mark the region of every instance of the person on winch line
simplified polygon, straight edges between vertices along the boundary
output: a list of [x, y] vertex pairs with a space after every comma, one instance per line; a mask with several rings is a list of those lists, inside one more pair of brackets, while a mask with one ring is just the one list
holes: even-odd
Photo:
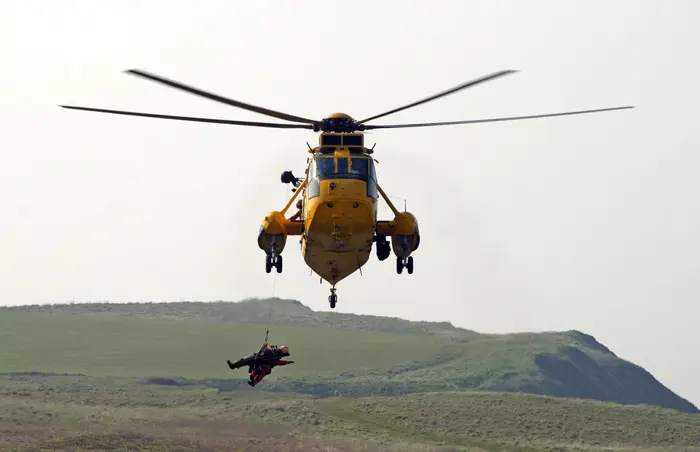
[[267, 339], [258, 352], [247, 356], [234, 363], [229, 360], [226, 361], [230, 369], [236, 369], [245, 365], [249, 367], [248, 371], [250, 375], [248, 383], [252, 388], [262, 381], [265, 376], [269, 375], [274, 367], [279, 365], [282, 366], [293, 363], [295, 361], [279, 359], [282, 357], [290, 355], [288, 346], [284, 345], [279, 347], [267, 345]]

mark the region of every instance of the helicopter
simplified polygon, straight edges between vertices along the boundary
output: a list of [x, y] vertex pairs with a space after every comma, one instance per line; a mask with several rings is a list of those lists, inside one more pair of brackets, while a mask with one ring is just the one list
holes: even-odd
[[[280, 274], [283, 269], [283, 254], [288, 236], [299, 236], [301, 252], [306, 265], [314, 272], [331, 285], [328, 300], [332, 310], [337, 302], [336, 284], [362, 268], [368, 261], [375, 243], [377, 260], [384, 261], [394, 252], [397, 274], [413, 274], [414, 253], [420, 246], [420, 233], [417, 218], [410, 212], [397, 210], [378, 182], [373, 148], [365, 147], [365, 130], [443, 126], [532, 119], [630, 109], [635, 106], [627, 106], [512, 117], [405, 124], [368, 124], [368, 122], [450, 95], [462, 90], [517, 72], [516, 70], [503, 70], [475, 79], [434, 95], [394, 109], [358, 121], [346, 113], [333, 113], [320, 120], [311, 119], [272, 110], [217, 95], [139, 69], [129, 69], [127, 73], [228, 105], [282, 120], [288, 123], [230, 120], [157, 114], [64, 105], [59, 107], [70, 109], [133, 116], [208, 123], [283, 129], [306, 129], [320, 134], [318, 145], [313, 147], [307, 143], [308, 153], [304, 178], [297, 177], [290, 171], [283, 171], [280, 182], [292, 185], [294, 194], [282, 209], [268, 212], [262, 220], [257, 237], [258, 247], [265, 252], [265, 271], [270, 274], [273, 268]], [[378, 220], [378, 204], [380, 196], [392, 211], [394, 219]], [[300, 193], [301, 197], [296, 204], [297, 212], [289, 218], [287, 213]]]

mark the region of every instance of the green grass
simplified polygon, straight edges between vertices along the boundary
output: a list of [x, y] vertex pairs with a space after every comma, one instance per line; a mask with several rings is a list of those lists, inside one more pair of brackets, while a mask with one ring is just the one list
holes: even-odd
[[[0, 309], [0, 374], [0, 430], [0, 450], [17, 451], [135, 450], [157, 452], [176, 451], [271, 450], [451, 452], [458, 451], [700, 451], [700, 415], [642, 405], [626, 406], [591, 400], [577, 400], [520, 394], [513, 391], [595, 398], [616, 397], [634, 405], [646, 400], [691, 411], [688, 405], [642, 369], [619, 358], [591, 337], [575, 331], [532, 334], [484, 335], [443, 324], [413, 323], [398, 319], [313, 312], [295, 302], [277, 301], [279, 309], [289, 317], [271, 328], [270, 342], [290, 345], [295, 365], [278, 369], [255, 390], [245, 385], [246, 370], [230, 372], [224, 362], [257, 350], [264, 336], [266, 303], [223, 304], [188, 303], [178, 312], [176, 304], [128, 305], [82, 305]], [[83, 375], [45, 375], [40, 371]]]
[[227, 302], [120, 303], [79, 303], [6, 307], [0, 307], [0, 312], [45, 312], [78, 315], [120, 316], [177, 320], [191, 320], [221, 323], [246, 324], [267, 324], [270, 317], [270, 307], [272, 307], [272, 322], [278, 326], [290, 326], [308, 328], [338, 328], [357, 331], [414, 334], [427, 334], [462, 340], [467, 340], [481, 335], [473, 331], [457, 328], [447, 322], [414, 322], [403, 319], [365, 315], [345, 314], [334, 312], [316, 312], [297, 301], [275, 298], [269, 299], [250, 299], [235, 303]]
[[416, 394], [402, 397], [346, 400], [325, 400], [319, 403], [319, 409], [324, 412], [337, 414], [360, 423], [370, 422], [376, 427], [398, 432], [414, 437], [440, 439], [459, 444], [516, 443], [545, 446], [578, 444], [616, 446], [660, 447], [672, 444], [679, 446], [700, 446], [700, 416], [680, 413], [671, 410], [645, 406], [627, 407], [594, 401], [560, 399], [534, 395], [469, 392], [469, 393]]
[[[691, 404], [672, 393], [641, 368], [619, 358], [593, 338], [577, 331], [496, 335], [484, 335], [442, 323], [416, 323], [398, 319], [314, 312], [297, 302], [274, 300], [278, 315], [288, 316], [271, 327], [270, 342], [290, 345], [294, 365], [277, 369], [258, 388], [247, 387], [245, 369], [231, 372], [224, 362], [256, 351], [264, 337], [268, 302], [224, 303], [185, 303], [180, 311], [177, 304], [40, 306], [0, 309], [0, 451], [138, 450], [157, 452], [186, 450], [367, 451], [445, 452], [462, 451], [700, 451], [700, 416]], [[574, 400], [561, 397], [612, 400], [629, 404], [625, 406], [593, 400]]]
[[[3, 312], [0, 316], [0, 372], [28, 371], [35, 370], [60, 373], [79, 373], [97, 376], [179, 376], [190, 378], [229, 378], [233, 376], [226, 365], [226, 359], [235, 360], [258, 349], [264, 338], [266, 325], [231, 325], [203, 322], [178, 322], [165, 320], [106, 316], [72, 316], [41, 313]], [[295, 364], [276, 370], [276, 374], [295, 377], [312, 376], [328, 373], [335, 375], [343, 372], [396, 365], [427, 357], [438, 352], [441, 343], [429, 337], [353, 331], [338, 329], [305, 329], [281, 326], [270, 329], [270, 343], [289, 344]], [[237, 378], [245, 377], [245, 370], [239, 370]]]
[[[285, 312], [295, 325], [320, 324], [317, 328], [273, 324], [270, 339], [273, 343], [290, 345], [295, 365], [276, 369], [261, 390], [289, 391], [320, 396], [352, 396], [402, 395], [430, 391], [481, 390], [521, 392], [602, 400], [630, 404], [646, 403], [697, 413], [697, 408], [667, 389], [645, 370], [619, 358], [593, 338], [577, 331], [498, 335], [485, 335], [457, 329], [448, 324], [414, 323], [399, 319], [314, 312], [297, 302], [273, 299], [278, 319]], [[182, 312], [177, 311], [178, 304], [118, 304], [39, 306], [0, 310], [0, 372], [21, 371], [38, 371], [106, 376], [183, 377], [190, 379], [212, 379], [209, 386], [229, 390], [244, 384], [245, 369], [231, 373], [224, 362], [256, 351], [263, 338], [265, 325], [249, 323], [266, 315], [269, 300], [235, 303], [183, 303]]]
[[203, 386], [169, 387], [142, 384], [137, 379], [16, 375], [0, 377], [0, 449], [10, 451], [61, 450], [127, 450], [160, 451], [189, 450], [235, 450], [402, 451], [413, 452], [470, 450], [475, 451], [700, 451], [700, 416], [648, 406], [629, 407], [593, 401], [571, 400], [529, 395], [491, 392], [429, 393], [395, 397], [349, 399], [339, 398], [317, 399], [291, 394], [273, 394], [250, 389], [242, 392], [220, 393]]

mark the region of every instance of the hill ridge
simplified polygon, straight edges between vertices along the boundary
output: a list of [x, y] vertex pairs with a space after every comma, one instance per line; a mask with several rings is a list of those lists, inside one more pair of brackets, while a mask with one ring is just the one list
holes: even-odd
[[[164, 330], [152, 334], [141, 331], [141, 339], [127, 338], [133, 342], [148, 345], [152, 337], [169, 337], [182, 335], [190, 341], [195, 337], [202, 338], [199, 347], [211, 349], [211, 342], [229, 342], [230, 334], [243, 334], [243, 341], [257, 348], [258, 327], [267, 323], [270, 303], [274, 303], [272, 323], [294, 341], [297, 359], [307, 368], [313, 360], [322, 362], [309, 373], [293, 375], [285, 368], [268, 383], [284, 390], [320, 397], [347, 396], [399, 395], [431, 391], [461, 390], [466, 391], [481, 390], [528, 393], [567, 398], [593, 399], [630, 405], [649, 404], [691, 413], [700, 413], [696, 406], [674, 393], [643, 368], [619, 357], [594, 337], [578, 330], [487, 334], [454, 326], [449, 322], [412, 321], [396, 317], [314, 311], [299, 301], [276, 298], [249, 298], [238, 302], [224, 301], [151, 302], [139, 303], [58, 303], [3, 307], [0, 312], [26, 313], [51, 313], [59, 316], [42, 317], [41, 321], [60, 331], [82, 328], [98, 342], [118, 341], [143, 329]], [[57, 327], [75, 316], [89, 316], [110, 321], [108, 329], [117, 336], [101, 338], [102, 330], [89, 330], [91, 322], [80, 321]], [[215, 381], [219, 390], [238, 390], [244, 381], [217, 378], [219, 370], [214, 373], [197, 377]], [[10, 370], [67, 371], [65, 367], [36, 369], [24, 366]], [[171, 377], [184, 374], [163, 373], [162, 369], [147, 375], [155, 377]], [[332, 364], [340, 356], [351, 364], [345, 367]], [[129, 352], [118, 350], [120, 356], [139, 352], [137, 347]], [[225, 345], [218, 345], [221, 349], [219, 356], [227, 354]], [[174, 325], [159, 320], [174, 320], [182, 323]], [[27, 319], [27, 328], [32, 329], [34, 320]], [[146, 322], [158, 320], [157, 324], [134, 322]], [[237, 325], [231, 332], [230, 324]], [[211, 367], [211, 361], [202, 364]]]
[[[576, 340], [588, 347], [616, 356], [612, 351], [593, 336], [575, 329], [569, 330], [550, 330], [534, 332], [484, 333], [454, 325], [448, 321], [419, 321], [406, 319], [398, 316], [384, 316], [369, 314], [341, 313], [334, 311], [315, 311], [298, 300], [276, 297], [248, 297], [239, 301], [223, 300], [204, 301], [128, 302], [113, 302], [109, 301], [91, 302], [65, 302], [8, 306], [1, 306], [0, 310], [31, 312], [56, 312], [69, 314], [116, 315], [131, 315], [139, 317], [158, 317], [184, 320], [190, 318], [198, 320], [209, 320], [227, 323], [246, 323], [255, 324], [264, 323], [267, 317], [269, 305], [261, 306], [270, 302], [277, 303], [281, 313], [273, 308], [272, 325], [327, 327], [336, 328], [340, 326], [351, 329], [403, 333], [414, 332], [426, 334], [443, 334], [457, 341], [543, 334], [557, 334], [570, 335]], [[346, 322], [338, 324], [341, 319], [361, 319], [377, 322], [392, 321], [400, 325], [410, 325], [414, 328], [387, 327], [379, 328], [375, 325], [353, 325]], [[236, 312], [235, 314], [249, 314], [240, 317], [229, 312], [225, 312], [219, 316], [219, 308], [241, 308], [250, 306], [262, 309], [253, 316], [250, 312]], [[199, 307], [198, 311], [209, 312], [207, 317], [182, 315], [182, 311], [192, 307]], [[305, 325], [302, 319], [320, 316], [323, 320], [313, 325]], [[178, 314], [164, 312], [157, 307], [175, 310]], [[149, 307], [156, 307], [149, 313]], [[119, 309], [110, 309], [118, 305]], [[285, 314], [289, 317], [279, 317]], [[333, 324], [327, 325], [330, 320]]]
[[[450, 321], [428, 321], [412, 320], [397, 316], [385, 316], [370, 314], [340, 313], [333, 311], [316, 311], [305, 305], [300, 300], [275, 297], [249, 297], [239, 301], [223, 300], [202, 301], [126, 302], [101, 301], [97, 302], [62, 302], [38, 304], [28, 304], [8, 306], [0, 306], [0, 310], [31, 312], [51, 312], [55, 311], [74, 314], [86, 314], [119, 315], [121, 311], [132, 311], [136, 308], [137, 313], [130, 315], [149, 317], [158, 316], [163, 316], [162, 312], [155, 311], [148, 315], [144, 312], [139, 315], [138, 311], [144, 311], [143, 307], [160, 306], [170, 308], [175, 308], [179, 311], [185, 308], [195, 306], [215, 311], [212, 307], [242, 306], [262, 303], [277, 302], [285, 314], [290, 313], [288, 307], [293, 307], [294, 314], [320, 315], [337, 320], [345, 317], [360, 319], [387, 320], [402, 322], [407, 324], [425, 326], [447, 331], [453, 331], [486, 338], [490, 337], [547, 333], [554, 333], [571, 334], [580, 338], [581, 342], [592, 348], [597, 348], [613, 355], [615, 354], [593, 336], [575, 329], [569, 330], [549, 330], [537, 332], [485, 333], [453, 325]], [[259, 317], [254, 319], [238, 318], [232, 323], [255, 323], [250, 320], [263, 320]], [[273, 314], [272, 325], [282, 325], [287, 324]], [[218, 320], [229, 323], [232, 319], [230, 315], [226, 315]], [[117, 310], [108, 309], [115, 306], [122, 308]], [[109, 307], [105, 312], [99, 308]]]
[[267, 323], [269, 312], [269, 302], [274, 303], [271, 325], [310, 327], [341, 327], [364, 331], [373, 331], [454, 335], [464, 339], [483, 334], [456, 326], [446, 321], [414, 321], [395, 316], [391, 317], [367, 314], [342, 313], [333, 311], [315, 311], [298, 300], [275, 297], [250, 297], [239, 301], [215, 300], [211, 301], [147, 302], [67, 302], [19, 305], [0, 307], [0, 311], [5, 310], [27, 312], [48, 312], [90, 315], [127, 315], [141, 317], [154, 317], [184, 320], [190, 319], [229, 323], [261, 324]]

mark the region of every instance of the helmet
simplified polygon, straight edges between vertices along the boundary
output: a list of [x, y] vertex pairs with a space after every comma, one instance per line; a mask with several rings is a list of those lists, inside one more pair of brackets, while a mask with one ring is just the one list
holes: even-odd
[[283, 345], [279, 347], [279, 350], [283, 353], [288, 354], [289, 352], [289, 347], [285, 345]]

